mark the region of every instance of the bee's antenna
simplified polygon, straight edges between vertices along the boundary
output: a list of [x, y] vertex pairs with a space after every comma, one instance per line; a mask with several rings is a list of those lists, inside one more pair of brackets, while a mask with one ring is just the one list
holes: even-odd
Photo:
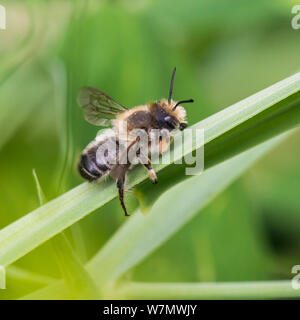
[[174, 107], [171, 109], [174, 111], [178, 105], [182, 104], [183, 103], [191, 103], [195, 101], [192, 99], [188, 99], [190, 100], [182, 100], [176, 103]]
[[169, 94], [168, 103], [170, 103], [172, 98], [173, 87], [174, 83], [174, 79], [176, 71], [176, 66], [173, 71], [172, 77], [171, 80], [170, 89]]

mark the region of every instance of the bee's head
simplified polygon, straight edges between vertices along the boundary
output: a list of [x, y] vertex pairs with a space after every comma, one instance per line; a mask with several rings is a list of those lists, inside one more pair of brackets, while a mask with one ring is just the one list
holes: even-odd
[[184, 103], [194, 102], [193, 99], [186, 100], [182, 100], [178, 102], [173, 101], [172, 98], [173, 86], [176, 69], [175, 67], [172, 76], [168, 100], [162, 99], [152, 104], [151, 109], [153, 115], [156, 120], [161, 128], [164, 128], [170, 131], [176, 129], [184, 130], [187, 126], [186, 113], [185, 109], [180, 105]]

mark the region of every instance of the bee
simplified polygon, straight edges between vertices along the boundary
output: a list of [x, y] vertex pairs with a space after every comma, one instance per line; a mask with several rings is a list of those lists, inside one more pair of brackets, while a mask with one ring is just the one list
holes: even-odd
[[[120, 202], [126, 216], [128, 216], [127, 210], [124, 201], [124, 189], [126, 174], [132, 165], [130, 162], [124, 163], [119, 161], [122, 147], [126, 144], [125, 153], [128, 153], [139, 140], [130, 138], [130, 132], [134, 129], [139, 129], [144, 131], [147, 135], [149, 144], [154, 139], [158, 139], [159, 150], [159, 154], [163, 153], [168, 147], [170, 140], [161, 136], [153, 138], [151, 134], [152, 129], [166, 130], [167, 132], [171, 132], [177, 129], [183, 130], [187, 127], [186, 110], [180, 105], [184, 103], [194, 102], [194, 99], [182, 100], [178, 102], [173, 101], [172, 97], [176, 68], [174, 68], [171, 79], [168, 99], [163, 99], [129, 109], [114, 100], [104, 93], [92, 87], [84, 87], [80, 89], [77, 100], [79, 107], [83, 109], [85, 119], [91, 124], [99, 126], [112, 127], [111, 129], [107, 129], [96, 137], [83, 151], [80, 157], [78, 168], [80, 175], [85, 179], [90, 182], [98, 181], [101, 177], [109, 175], [116, 181], [116, 185]], [[157, 177], [150, 160], [147, 154], [146, 161], [141, 162], [148, 171], [150, 179], [157, 184]], [[124, 128], [123, 122], [126, 124], [125, 129], [126, 133], [124, 138], [120, 138], [120, 128]], [[101, 156], [97, 156], [97, 152], [103, 147], [105, 149]], [[110, 148], [109, 145], [115, 145], [117, 148]]]

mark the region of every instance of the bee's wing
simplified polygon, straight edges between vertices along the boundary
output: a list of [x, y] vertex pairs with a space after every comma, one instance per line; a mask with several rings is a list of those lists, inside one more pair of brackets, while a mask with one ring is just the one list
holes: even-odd
[[117, 114], [124, 112], [127, 108], [118, 103], [101, 91], [91, 87], [82, 87], [79, 92], [77, 99], [78, 104], [84, 111], [84, 116], [87, 121], [92, 124], [100, 126], [111, 126], [111, 120], [115, 118]]

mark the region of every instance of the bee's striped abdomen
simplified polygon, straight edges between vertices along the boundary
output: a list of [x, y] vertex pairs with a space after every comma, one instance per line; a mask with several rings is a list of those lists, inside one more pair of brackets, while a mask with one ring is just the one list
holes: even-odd
[[81, 154], [80, 160], [78, 166], [78, 170], [81, 176], [85, 179], [91, 182], [99, 179], [109, 171], [111, 169], [105, 164], [104, 164], [97, 162], [97, 158], [96, 156], [98, 147], [96, 144], [92, 147], [88, 147], [82, 155]]

